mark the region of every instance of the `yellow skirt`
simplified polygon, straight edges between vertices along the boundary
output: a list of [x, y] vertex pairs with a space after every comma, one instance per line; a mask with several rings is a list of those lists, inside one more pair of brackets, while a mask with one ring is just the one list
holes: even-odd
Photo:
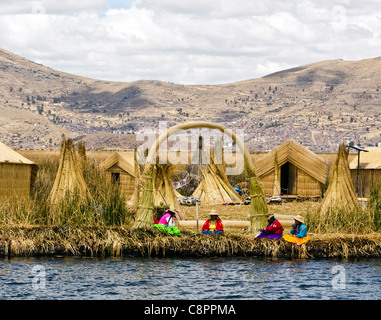
[[286, 241], [300, 245], [309, 241], [310, 239], [310, 237], [309, 236], [301, 238], [295, 237], [287, 234], [283, 236], [283, 239]]

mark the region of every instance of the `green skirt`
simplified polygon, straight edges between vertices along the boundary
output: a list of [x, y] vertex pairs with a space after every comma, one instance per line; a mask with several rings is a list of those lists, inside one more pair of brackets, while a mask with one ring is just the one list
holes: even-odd
[[155, 228], [161, 231], [166, 232], [172, 235], [182, 236], [181, 235], [181, 233], [177, 226], [170, 227], [166, 227], [162, 224], [153, 224], [153, 228]]

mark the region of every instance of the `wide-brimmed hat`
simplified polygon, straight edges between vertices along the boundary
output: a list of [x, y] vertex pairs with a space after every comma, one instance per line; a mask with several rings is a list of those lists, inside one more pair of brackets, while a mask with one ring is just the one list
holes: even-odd
[[267, 220], [269, 220], [276, 217], [273, 216], [275, 215], [271, 213], [269, 215], [268, 213]]
[[211, 216], [214, 215], [218, 216], [219, 215], [216, 210], [212, 209], [208, 214]]
[[293, 217], [294, 219], [294, 220], [298, 221], [302, 223], [304, 223], [304, 219], [301, 215], [298, 215]]
[[168, 209], [166, 212], [171, 214], [172, 215], [176, 215], [176, 210], [172, 209]]

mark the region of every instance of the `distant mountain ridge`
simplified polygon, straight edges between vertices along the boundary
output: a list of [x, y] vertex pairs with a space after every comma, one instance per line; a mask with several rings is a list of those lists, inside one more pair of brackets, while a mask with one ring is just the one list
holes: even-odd
[[57, 148], [63, 134], [84, 140], [88, 148], [129, 148], [133, 146], [136, 132], [143, 129], [157, 129], [159, 121], [167, 121], [169, 126], [186, 121], [208, 121], [221, 123], [232, 129], [244, 129], [246, 144], [250, 150], [270, 150], [291, 137], [316, 152], [336, 152], [338, 144], [353, 141], [364, 146], [368, 145], [377, 146], [381, 141], [381, 57], [357, 61], [331, 60], [301, 66], [273, 73], [261, 78], [220, 85], [183, 85], [153, 80], [145, 80], [130, 82], [103, 81], [79, 76], [55, 70], [33, 62], [0, 48], [0, 141], [12, 147], [25, 148]]

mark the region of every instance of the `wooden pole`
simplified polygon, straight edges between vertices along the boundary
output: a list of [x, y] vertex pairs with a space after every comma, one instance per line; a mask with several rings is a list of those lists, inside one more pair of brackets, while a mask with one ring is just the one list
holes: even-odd
[[199, 224], [198, 209], [198, 201], [196, 201], [196, 220], [197, 234], [199, 231]]

